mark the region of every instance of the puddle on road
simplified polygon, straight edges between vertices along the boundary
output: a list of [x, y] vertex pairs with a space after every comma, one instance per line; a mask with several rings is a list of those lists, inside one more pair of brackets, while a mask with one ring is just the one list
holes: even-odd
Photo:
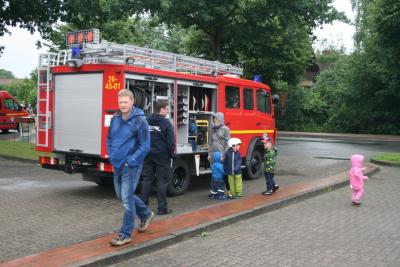
[[38, 182], [26, 180], [21, 178], [0, 178], [0, 191], [16, 191], [27, 190], [31, 190], [35, 188], [43, 188], [48, 186], [46, 185]]

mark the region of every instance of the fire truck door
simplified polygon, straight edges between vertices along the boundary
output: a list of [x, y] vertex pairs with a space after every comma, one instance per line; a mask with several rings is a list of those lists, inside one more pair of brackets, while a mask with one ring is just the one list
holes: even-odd
[[256, 110], [256, 127], [261, 130], [272, 130], [270, 125], [274, 125], [273, 123], [272, 112], [272, 108], [270, 96], [270, 93], [262, 89], [257, 89], [256, 96], [257, 107]]
[[58, 151], [73, 152], [78, 152], [82, 153], [100, 155], [101, 151], [101, 135], [102, 101], [103, 73], [93, 73], [91, 74], [75, 74], [55, 75], [54, 104], [54, 149]]

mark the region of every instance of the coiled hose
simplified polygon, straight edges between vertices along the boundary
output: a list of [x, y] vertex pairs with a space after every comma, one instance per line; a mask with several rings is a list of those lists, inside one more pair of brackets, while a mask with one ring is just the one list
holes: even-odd
[[151, 96], [145, 92], [145, 90], [141, 88], [137, 87], [133, 87], [133, 88], [128, 89], [131, 90], [134, 96], [134, 102], [135, 106], [143, 110], [145, 113], [146, 114], [150, 112], [150, 108], [151, 104], [150, 99]]

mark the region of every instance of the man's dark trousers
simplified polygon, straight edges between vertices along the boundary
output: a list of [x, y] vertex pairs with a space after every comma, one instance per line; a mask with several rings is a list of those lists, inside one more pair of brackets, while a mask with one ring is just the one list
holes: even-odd
[[143, 177], [141, 193], [141, 197], [144, 202], [148, 205], [149, 201], [149, 197], [154, 181], [156, 181], [157, 185], [157, 190], [158, 210], [160, 213], [167, 211], [168, 207], [167, 206], [166, 196], [167, 188], [170, 178], [171, 174], [171, 162], [169, 157], [165, 155], [148, 155], [144, 162], [144, 166], [142, 175]]

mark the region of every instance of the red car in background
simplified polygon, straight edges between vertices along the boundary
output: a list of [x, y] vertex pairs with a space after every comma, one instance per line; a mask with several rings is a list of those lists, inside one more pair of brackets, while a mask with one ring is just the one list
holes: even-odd
[[19, 130], [19, 123], [22, 117], [29, 116], [28, 112], [21, 106], [13, 96], [6, 91], [0, 91], [0, 130], [3, 132], [7, 132], [14, 129]]

